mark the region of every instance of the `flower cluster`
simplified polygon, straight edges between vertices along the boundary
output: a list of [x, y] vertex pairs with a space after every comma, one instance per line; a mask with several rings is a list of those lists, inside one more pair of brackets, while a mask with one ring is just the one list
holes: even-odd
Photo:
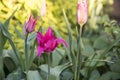
[[[49, 27], [45, 35], [45, 37], [42, 33], [38, 32], [37, 33], [38, 50], [38, 57], [40, 57], [42, 52], [45, 52], [50, 53], [55, 50], [56, 47], [61, 43], [65, 45], [67, 48], [68, 46], [66, 42], [64, 42], [66, 41], [61, 38], [55, 38], [57, 37], [52, 34], [52, 29], [53, 28]], [[30, 33], [34, 31], [36, 23], [38, 19], [39, 18], [33, 19], [33, 15], [31, 15], [28, 21], [29, 22], [25, 22], [24, 27], [26, 33]]]

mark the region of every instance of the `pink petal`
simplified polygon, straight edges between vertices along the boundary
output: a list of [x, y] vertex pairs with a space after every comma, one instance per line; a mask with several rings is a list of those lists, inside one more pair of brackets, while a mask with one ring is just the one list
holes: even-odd
[[32, 14], [31, 14], [28, 21], [33, 20], [33, 18], [34, 18]]
[[48, 52], [50, 52], [54, 50], [57, 46], [56, 44], [58, 43], [54, 40], [56, 39], [51, 39], [46, 43], [45, 50]]
[[63, 44], [67, 49], [68, 47], [68, 45], [66, 41], [61, 38], [59, 38], [55, 41], [57, 41], [57, 44]]
[[46, 14], [46, 1], [44, 0], [42, 0], [42, 4], [41, 8], [40, 13], [41, 16], [45, 16]]
[[44, 50], [45, 49], [40, 46], [38, 46], [38, 56], [39, 58]]
[[53, 37], [52, 33], [52, 29], [53, 28], [49, 27], [45, 35], [45, 42], [46, 42], [50, 39], [52, 38], [50, 37]]
[[33, 22], [32, 27], [34, 29], [36, 24], [38, 20], [38, 16]]
[[40, 45], [44, 44], [44, 36], [39, 32], [37, 32], [37, 39], [38, 45]]

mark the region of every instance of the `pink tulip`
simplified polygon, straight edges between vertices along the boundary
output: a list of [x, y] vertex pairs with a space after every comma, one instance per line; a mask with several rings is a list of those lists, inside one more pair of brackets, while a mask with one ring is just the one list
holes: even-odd
[[87, 0], [81, 0], [79, 2], [78, 0], [78, 5], [77, 9], [78, 7], [77, 12], [77, 20], [78, 24], [82, 26], [87, 22], [88, 12], [88, 5]]
[[42, 0], [42, 6], [41, 4], [40, 14], [41, 16], [45, 16], [46, 14], [46, 1], [44, 0]]
[[45, 35], [43, 35], [39, 32], [37, 32], [37, 36], [38, 48], [38, 57], [40, 57], [43, 52], [52, 53], [50, 52], [54, 51], [57, 46], [61, 43], [65, 46], [68, 47], [68, 44], [65, 42], [66, 41], [60, 38], [56, 38], [52, 33], [52, 29], [53, 28], [49, 27]]
[[37, 23], [38, 18], [34, 19], [33, 15], [32, 15], [28, 18], [30, 19], [26, 22], [25, 22], [24, 26], [25, 34], [27, 32], [28, 33], [32, 33], [30, 32], [34, 31], [36, 23]]

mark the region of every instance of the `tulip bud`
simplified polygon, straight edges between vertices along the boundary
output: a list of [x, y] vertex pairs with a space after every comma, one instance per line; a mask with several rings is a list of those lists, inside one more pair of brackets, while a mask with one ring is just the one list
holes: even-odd
[[35, 20], [32, 14], [29, 18], [30, 19], [26, 22], [25, 22], [24, 26], [24, 30], [25, 34], [28, 33], [32, 33], [30, 32], [34, 31], [36, 23], [38, 19], [37, 17]]
[[78, 0], [77, 13], [77, 20], [78, 24], [82, 26], [87, 22], [88, 12], [88, 7], [87, 0], [80, 0], [79, 2]]
[[46, 1], [44, 0], [42, 0], [42, 6], [41, 4], [40, 14], [41, 16], [45, 16], [46, 14]]

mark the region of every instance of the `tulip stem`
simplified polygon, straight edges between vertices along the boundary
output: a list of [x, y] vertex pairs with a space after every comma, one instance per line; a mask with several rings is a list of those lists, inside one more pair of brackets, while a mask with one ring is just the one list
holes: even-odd
[[47, 80], [50, 80], [50, 53], [48, 53], [48, 75]]
[[80, 75], [81, 63], [82, 63], [81, 60], [82, 62], [81, 57], [81, 50], [82, 38], [81, 40], [82, 32], [82, 26], [80, 26], [79, 35], [78, 33], [77, 42], [77, 60], [76, 65], [75, 76], [75, 80], [80, 80]]
[[28, 80], [28, 48], [27, 43], [28, 33], [26, 34], [25, 43], [25, 66], [26, 76], [27, 80]]

